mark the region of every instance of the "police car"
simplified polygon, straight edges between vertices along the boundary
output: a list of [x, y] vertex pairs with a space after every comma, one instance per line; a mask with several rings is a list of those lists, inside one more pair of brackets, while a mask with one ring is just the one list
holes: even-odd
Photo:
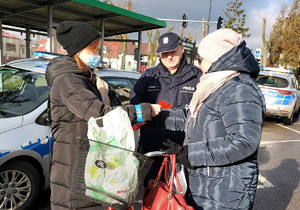
[[[4, 65], [0, 66], [0, 209], [30, 209], [36, 200], [41, 190], [49, 188], [49, 180], [51, 157], [51, 153], [54, 140], [51, 135], [51, 131], [49, 125], [49, 118], [47, 109], [50, 89], [47, 85], [45, 77], [45, 71], [50, 60], [53, 58], [62, 55], [40, 52], [35, 52], [36, 58], [17, 60]], [[129, 91], [140, 76], [138, 73], [119, 70], [105, 69], [99, 69], [98, 74], [112, 86], [113, 86], [120, 97], [122, 104], [129, 103]]]
[[299, 83], [294, 75], [292, 70], [288, 70], [284, 69], [268, 67], [262, 67], [256, 82], [262, 91], [264, 95], [266, 103], [266, 117], [272, 117], [279, 118], [283, 120], [283, 124], [287, 125], [291, 125], [294, 119], [299, 117], [300, 109], [300, 94]]

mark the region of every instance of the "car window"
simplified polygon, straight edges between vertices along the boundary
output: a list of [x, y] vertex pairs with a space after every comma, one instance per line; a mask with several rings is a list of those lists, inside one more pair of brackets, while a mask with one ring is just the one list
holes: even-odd
[[47, 99], [49, 95], [50, 90], [46, 83], [45, 75], [28, 71], [13, 69], [9, 69], [1, 68], [0, 71], [0, 117], [11, 117], [23, 115], [28, 113], [32, 111]]
[[130, 102], [130, 90], [131, 90], [133, 86], [133, 82], [135, 82], [137, 81], [133, 79], [123, 78], [114, 78], [102, 77], [102, 79], [103, 79], [113, 87], [118, 95], [119, 98], [122, 104], [122, 105], [129, 104]]
[[257, 78], [256, 83], [259, 85], [272, 87], [285, 88], [289, 86], [288, 80], [287, 80], [283, 78], [273, 76], [263, 75], [259, 75]]

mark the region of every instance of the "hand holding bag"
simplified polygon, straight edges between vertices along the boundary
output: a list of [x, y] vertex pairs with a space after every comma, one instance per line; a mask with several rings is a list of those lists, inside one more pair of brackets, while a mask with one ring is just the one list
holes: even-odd
[[[165, 170], [165, 180], [168, 180], [167, 176], [168, 172], [168, 156], [164, 158], [162, 165], [157, 176], [155, 180], [150, 180], [147, 187], [144, 191], [143, 199], [142, 210], [156, 210], [160, 209], [167, 210], [194, 210], [194, 207], [188, 206], [185, 200], [182, 188], [181, 188], [178, 177], [176, 173], [176, 154], [170, 154], [171, 163], [172, 167], [170, 179], [166, 183], [159, 181], [162, 173], [163, 169]], [[176, 186], [177, 190], [173, 189], [174, 187], [174, 179], [176, 179]], [[176, 193], [178, 190], [179, 194]]]

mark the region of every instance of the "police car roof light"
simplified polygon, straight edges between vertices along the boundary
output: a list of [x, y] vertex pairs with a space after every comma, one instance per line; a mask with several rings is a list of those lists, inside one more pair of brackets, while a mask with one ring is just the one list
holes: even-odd
[[52, 58], [64, 56], [61, 54], [48, 52], [40, 51], [34, 51], [33, 54], [34, 56], [42, 58]]
[[265, 71], [269, 71], [281, 73], [293, 74], [293, 70], [289, 70], [280, 68], [270, 67], [263, 67], [265, 66], [261, 67], [261, 70]]

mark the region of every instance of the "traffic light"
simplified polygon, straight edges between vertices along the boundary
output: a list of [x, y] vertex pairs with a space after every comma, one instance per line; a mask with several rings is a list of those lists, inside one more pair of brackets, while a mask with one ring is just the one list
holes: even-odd
[[[135, 48], [134, 51], [134, 60], [136, 60], [137, 62], [138, 58], [138, 48]], [[143, 60], [144, 58], [141, 54], [140, 56], [140, 60]]]
[[217, 27], [217, 29], [220, 29], [222, 26], [222, 22], [223, 18], [220, 16], [218, 16]]
[[187, 13], [183, 14], [182, 19], [183, 19], [182, 26], [184, 28], [186, 28], [187, 24], [187, 21], [184, 20], [187, 20], [187, 14], [185, 14]]

